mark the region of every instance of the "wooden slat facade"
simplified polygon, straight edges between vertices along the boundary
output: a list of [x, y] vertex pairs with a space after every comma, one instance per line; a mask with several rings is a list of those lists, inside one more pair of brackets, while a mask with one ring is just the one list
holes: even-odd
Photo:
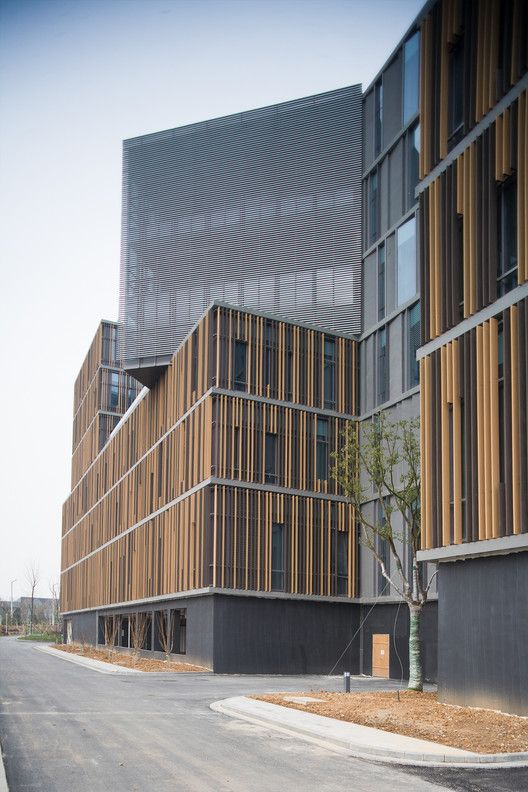
[[[424, 178], [448, 153], [451, 148], [480, 121], [528, 70], [528, 4], [523, 0], [480, 0], [474, 3], [463, 0], [442, 0], [435, 4], [421, 24], [421, 125], [422, 145], [420, 165], [420, 178]], [[463, 91], [463, 127], [450, 136], [449, 126], [450, 60], [457, 46], [463, 46]]]
[[515, 179], [517, 208], [517, 284], [528, 281], [528, 160], [527, 156], [528, 140], [526, 111], [528, 92], [524, 91], [447, 169], [424, 190], [420, 197], [421, 246], [422, 320], [422, 343], [435, 338], [496, 300], [499, 295], [497, 279], [499, 248], [498, 207], [501, 185], [509, 178]]
[[[136, 405], [74, 487], [63, 509], [62, 576], [62, 610], [68, 611], [156, 596], [210, 585], [261, 591], [271, 590], [271, 532], [273, 523], [284, 525], [284, 590], [294, 593], [337, 595], [337, 532], [346, 533], [347, 559], [346, 593], [341, 580], [339, 595], [352, 596], [355, 591], [355, 545], [353, 513], [329, 475], [319, 481], [316, 466], [318, 421], [324, 421], [328, 469], [345, 431], [355, 431], [356, 350], [353, 340], [223, 306], [214, 306], [176, 353], [164, 373]], [[246, 382], [234, 382], [235, 344], [244, 343]], [[272, 472], [266, 472], [266, 434], [273, 434], [276, 453]], [[334, 386], [325, 393], [325, 369]]]
[[528, 409], [527, 386], [528, 358], [528, 299], [524, 299], [422, 359], [421, 364], [422, 394], [422, 451], [423, 469], [422, 492], [422, 549], [528, 532]]

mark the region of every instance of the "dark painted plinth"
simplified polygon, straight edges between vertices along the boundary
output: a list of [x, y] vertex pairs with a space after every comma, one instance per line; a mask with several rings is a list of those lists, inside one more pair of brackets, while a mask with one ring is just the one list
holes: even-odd
[[[361, 605], [361, 618], [364, 622], [362, 629], [361, 673], [368, 675], [372, 674], [372, 635], [378, 633], [390, 635], [389, 669], [390, 678], [408, 680], [409, 672], [409, 611], [407, 605], [402, 602], [399, 607], [395, 604], [378, 604], [371, 610], [372, 606], [367, 604]], [[437, 603], [433, 601], [425, 604], [422, 614], [420, 629], [420, 637], [424, 678], [427, 682], [436, 682], [437, 676]]]
[[[344, 672], [371, 674], [372, 633], [387, 633], [391, 635], [390, 676], [395, 679], [402, 677], [402, 661], [404, 678], [408, 677], [408, 611], [406, 605], [380, 604], [373, 607], [351, 602], [329, 602], [253, 596], [229, 595], [216, 593], [159, 602], [140, 609], [151, 613], [161, 609], [185, 609], [187, 621], [185, 661], [210, 668], [218, 673], [265, 674], [339, 674]], [[428, 680], [436, 680], [436, 603], [426, 605], [422, 621], [422, 641], [425, 675]], [[102, 620], [97, 618], [116, 611], [102, 610], [69, 616], [72, 620], [74, 641], [103, 642]], [[160, 650], [155, 626], [149, 649]], [[135, 608], [123, 608], [118, 612], [125, 617]], [[362, 630], [358, 632], [359, 622], [366, 617]]]
[[440, 564], [439, 578], [438, 675], [439, 698], [446, 703], [487, 707], [521, 715], [528, 715], [528, 551], [514, 554]]

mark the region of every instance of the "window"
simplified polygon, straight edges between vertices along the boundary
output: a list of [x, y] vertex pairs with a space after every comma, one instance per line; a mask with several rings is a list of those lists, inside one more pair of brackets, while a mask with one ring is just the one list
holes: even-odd
[[448, 109], [448, 135], [450, 147], [454, 146], [463, 135], [464, 127], [464, 42], [461, 38], [452, 48], [449, 54], [449, 86]]
[[455, 270], [455, 274], [458, 292], [458, 299], [459, 319], [461, 322], [464, 317], [464, 273], [463, 250], [463, 215], [457, 215], [456, 221], [455, 250], [456, 261]]
[[264, 384], [272, 386], [272, 357], [273, 351], [272, 347], [273, 335], [273, 327], [271, 321], [267, 320], [266, 322], [265, 335], [265, 361]]
[[136, 391], [133, 385], [129, 384], [127, 394], [127, 408], [130, 406], [135, 399], [136, 395]]
[[331, 573], [335, 578], [335, 593], [339, 596], [346, 596], [348, 592], [348, 532], [342, 532], [332, 531], [331, 538]]
[[420, 303], [416, 303], [408, 312], [408, 387], [411, 388], [419, 385], [419, 365], [415, 355], [420, 345]]
[[274, 523], [272, 527], [272, 557], [271, 561], [272, 575], [272, 579], [271, 584], [272, 590], [284, 590], [284, 525]]
[[375, 85], [374, 93], [375, 103], [375, 153], [376, 158], [380, 154], [382, 146], [382, 134], [383, 112], [383, 89], [382, 80], [380, 79]]
[[266, 433], [265, 440], [265, 482], [270, 483], [275, 483], [277, 480], [276, 465], [276, 441], [277, 437], [276, 434], [270, 433]]
[[289, 349], [287, 353], [286, 364], [286, 399], [290, 402], [293, 398], [293, 352]]
[[191, 392], [196, 392], [197, 388], [198, 357], [198, 332], [196, 331], [192, 334], [191, 345]]
[[419, 98], [419, 62], [420, 36], [418, 31], [404, 44], [404, 68], [403, 91], [403, 121], [404, 125], [418, 112]]
[[233, 478], [240, 478], [240, 429], [238, 425], [233, 428]]
[[384, 319], [385, 314], [385, 244], [382, 244], [378, 250], [378, 320]]
[[246, 390], [247, 386], [247, 351], [245, 342], [238, 340], [234, 342], [233, 367], [233, 386], [234, 390]]
[[416, 222], [415, 217], [413, 217], [397, 229], [397, 297], [398, 305], [401, 305], [413, 297], [416, 293]]
[[515, 179], [509, 179], [498, 188], [498, 265], [497, 269], [498, 291], [499, 297], [517, 286], [517, 234], [516, 211], [517, 207]]
[[410, 209], [416, 202], [415, 193], [415, 189], [419, 179], [420, 132], [420, 127], [417, 123], [409, 132], [406, 138], [407, 153], [406, 156], [406, 210]]
[[504, 327], [501, 319], [498, 326], [498, 370], [499, 410], [499, 480], [502, 490], [504, 489], [506, 462], [506, 453], [504, 423], [505, 417], [505, 402], [504, 379]]
[[377, 338], [377, 403], [380, 404], [387, 401], [389, 393], [388, 382], [388, 361], [387, 338], [387, 329], [385, 328], [378, 331]]
[[377, 170], [371, 174], [369, 182], [369, 242], [372, 243], [378, 238], [378, 221], [379, 209], [378, 186], [378, 179]]
[[[377, 534], [376, 538], [377, 552], [379, 557], [383, 563], [387, 574], [390, 575], [390, 547], [388, 541], [382, 536]], [[378, 576], [377, 585], [378, 590], [377, 595], [389, 594], [390, 587], [385, 577], [383, 576], [379, 562], [376, 560]], [[381, 505], [378, 500], [376, 503], [377, 515], [377, 523], [380, 527], [384, 525], [385, 521], [385, 514]]]
[[329, 424], [328, 419], [317, 417], [317, 424], [316, 451], [316, 478], [320, 480], [326, 480], [328, 477], [328, 452]]
[[119, 372], [111, 372], [110, 377], [110, 409], [117, 409], [119, 401]]
[[335, 340], [325, 337], [324, 342], [324, 407], [332, 410], [335, 406]]

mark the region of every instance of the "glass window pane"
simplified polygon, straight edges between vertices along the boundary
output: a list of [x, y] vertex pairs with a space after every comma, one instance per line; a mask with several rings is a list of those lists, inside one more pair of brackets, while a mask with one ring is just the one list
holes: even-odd
[[242, 341], [235, 341], [234, 347], [233, 364], [233, 386], [235, 390], [245, 390], [247, 383], [246, 360], [246, 344]]
[[407, 140], [407, 209], [409, 209], [415, 204], [415, 189], [419, 179], [419, 165], [420, 143], [420, 126], [418, 124], [410, 130]]
[[272, 557], [271, 561], [272, 571], [272, 589], [277, 590], [284, 590], [284, 574], [283, 551], [283, 530], [284, 526], [281, 524], [273, 524], [272, 529]]
[[420, 37], [418, 31], [404, 44], [404, 74], [403, 123], [405, 124], [418, 112], [419, 96], [419, 57]]
[[416, 293], [416, 222], [414, 217], [397, 229], [397, 295], [398, 305], [402, 304], [413, 297]]
[[420, 303], [418, 303], [410, 309], [408, 316], [409, 320], [408, 330], [409, 348], [409, 387], [412, 388], [419, 384], [419, 364], [416, 358], [416, 354], [417, 350], [420, 345]]

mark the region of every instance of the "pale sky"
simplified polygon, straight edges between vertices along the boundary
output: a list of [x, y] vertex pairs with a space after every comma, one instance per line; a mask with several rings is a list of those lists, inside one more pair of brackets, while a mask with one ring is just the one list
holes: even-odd
[[423, 0], [68, 0], [0, 0], [0, 274], [1, 278], [0, 349], [1, 357], [0, 598], [9, 598], [10, 582], [15, 577], [14, 598], [29, 593], [24, 570], [33, 562], [40, 570], [39, 596], [49, 596], [49, 581], [59, 579], [60, 559], [61, 506], [69, 493], [73, 384], [100, 318], [117, 319], [120, 245], [121, 141], [126, 138], [358, 83], [369, 84], [420, 9]]

